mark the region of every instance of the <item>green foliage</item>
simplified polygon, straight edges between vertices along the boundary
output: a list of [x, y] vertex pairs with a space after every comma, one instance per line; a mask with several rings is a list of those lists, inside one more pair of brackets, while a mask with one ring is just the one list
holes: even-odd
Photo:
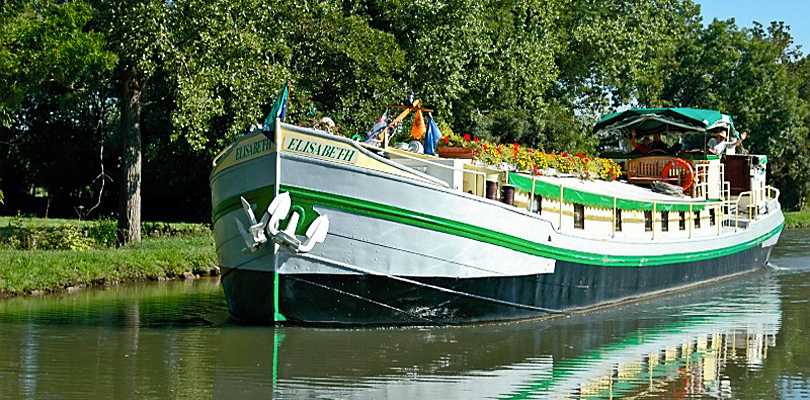
[[788, 229], [805, 229], [810, 228], [810, 210], [801, 210], [803, 211], [785, 212], [785, 227]]
[[87, 229], [88, 237], [100, 247], [106, 248], [107, 247], [111, 247], [115, 245], [117, 240], [117, 221], [112, 218], [101, 218], [92, 222], [92, 225]]
[[[4, 248], [20, 250], [81, 250], [113, 248], [117, 243], [117, 220], [110, 218], [103, 218], [93, 221], [63, 220], [50, 220], [25, 217], [19, 213], [14, 217], [8, 219], [7, 226], [0, 228], [0, 249]], [[206, 237], [210, 237], [212, 233], [210, 226], [204, 224], [182, 223], [144, 222], [143, 229], [146, 237], [152, 239], [168, 239]]]
[[59, 93], [62, 104], [67, 104], [92, 86], [98, 84], [98, 77], [113, 67], [117, 56], [104, 50], [106, 38], [103, 34], [89, 30], [88, 26], [94, 18], [94, 10], [84, 1], [59, 2], [53, 1], [40, 1], [34, 2], [15, 0], [3, 3], [0, 9], [0, 126], [11, 124], [13, 114], [22, 104], [26, 97], [47, 95], [52, 91]]
[[0, 234], [0, 247], [6, 247], [19, 250], [86, 250], [93, 246], [93, 240], [87, 237], [82, 229], [76, 225], [64, 224], [57, 226], [36, 226], [26, 223], [19, 215], [12, 222], [9, 228], [4, 228], [2, 234]]
[[[445, 131], [503, 143], [517, 143], [550, 151], [591, 154], [595, 143], [590, 127], [599, 115], [622, 106], [681, 106], [719, 109], [734, 116], [738, 127], [751, 133], [744, 149], [771, 156], [771, 180], [782, 190], [785, 207], [800, 207], [810, 198], [810, 177], [803, 170], [810, 160], [810, 63], [793, 48], [788, 27], [781, 22], [742, 30], [733, 20], [701, 24], [699, 8], [692, 0], [512, 0], [490, 1], [456, 0], [303, 0], [294, 2], [203, 0], [181, 2], [120, 0], [12, 1], [0, 5], [0, 140], [3, 199], [9, 206], [73, 216], [75, 208], [102, 201], [96, 213], [108, 214], [117, 205], [115, 188], [101, 192], [99, 162], [106, 164], [108, 176], [116, 176], [120, 162], [108, 152], [120, 152], [131, 125], [121, 125], [130, 110], [139, 111], [144, 153], [143, 190], [147, 219], [208, 219], [208, 159], [266, 116], [282, 83], [292, 81], [287, 121], [312, 124], [312, 116], [331, 116], [343, 135], [364, 134], [389, 104], [400, 104], [410, 90], [423, 99]], [[109, 246], [109, 220], [85, 231], [97, 246]], [[147, 225], [147, 235], [185, 235], [165, 226]], [[46, 198], [32, 195], [32, 189], [46, 193]], [[108, 153], [99, 161], [102, 145]]]
[[189, 237], [208, 236], [212, 234], [211, 226], [204, 224], [193, 224], [189, 223], [181, 224], [174, 224], [162, 222], [147, 222], [143, 224], [143, 229], [146, 236], [155, 238], [168, 237]]
[[786, 26], [776, 22], [767, 28], [757, 24], [753, 29], [739, 29], [733, 20], [714, 21], [705, 28], [693, 31], [681, 44], [677, 53], [681, 63], [669, 76], [662, 95], [666, 105], [718, 109], [733, 116], [738, 130], [749, 132], [750, 137], [744, 144], [745, 150], [751, 153], [769, 155], [769, 172], [772, 184], [782, 189], [782, 202], [789, 208], [800, 207], [806, 203], [810, 192], [810, 180], [806, 172], [806, 166], [810, 161], [810, 119], [807, 99], [801, 97], [801, 85], [807, 85], [807, 75], [793, 74], [793, 70], [801, 72], [806, 61], [798, 61], [799, 53], [790, 46], [792, 42]]

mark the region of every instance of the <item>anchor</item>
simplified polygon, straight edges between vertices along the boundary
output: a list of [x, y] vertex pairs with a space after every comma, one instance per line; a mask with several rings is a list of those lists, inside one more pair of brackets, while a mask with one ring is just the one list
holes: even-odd
[[237, 226], [247, 246], [243, 251], [248, 252], [255, 252], [268, 241], [267, 234], [274, 243], [286, 246], [295, 252], [304, 253], [311, 251], [317, 244], [324, 242], [329, 226], [328, 216], [320, 216], [314, 220], [305, 233], [307, 239], [302, 243], [295, 232], [301, 217], [299, 211], [292, 211], [286, 229], [282, 230], [279, 227], [281, 221], [287, 218], [292, 205], [291, 198], [288, 192], [279, 194], [269, 205], [261, 220], [257, 222], [251, 206], [243, 197], [241, 200], [251, 226], [247, 230], [240, 220], [236, 218]]

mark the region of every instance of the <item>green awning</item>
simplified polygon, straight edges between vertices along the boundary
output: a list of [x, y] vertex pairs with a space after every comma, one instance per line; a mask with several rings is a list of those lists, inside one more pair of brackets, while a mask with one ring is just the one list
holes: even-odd
[[709, 129], [722, 126], [729, 126], [733, 132], [736, 132], [731, 116], [722, 113], [716, 110], [711, 110], [687, 108], [642, 108], [640, 109], [631, 109], [621, 112], [604, 115], [594, 126], [594, 132], [615, 128], [630, 127], [641, 133], [666, 131], [668, 128], [672, 130], [704, 132]]
[[[583, 191], [563, 186], [563, 201], [582, 204], [588, 206], [608, 209], [612, 209], [614, 205], [614, 197]], [[616, 208], [624, 210], [648, 210], [667, 211], [690, 211], [690, 205], [681, 203], [671, 203], [636, 200], [616, 197]], [[559, 199], [560, 195], [560, 186], [537, 179], [535, 181], [535, 194], [550, 199]], [[532, 178], [515, 173], [510, 172], [508, 178], [509, 184], [514, 186], [518, 189], [527, 192], [531, 192]], [[694, 204], [691, 209], [695, 211], [703, 210], [707, 203], [713, 203], [710, 201]]]

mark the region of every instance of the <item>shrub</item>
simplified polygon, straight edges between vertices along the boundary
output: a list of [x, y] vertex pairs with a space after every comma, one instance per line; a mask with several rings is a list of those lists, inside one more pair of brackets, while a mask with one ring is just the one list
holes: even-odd
[[90, 249], [94, 243], [92, 239], [86, 236], [83, 231], [78, 227], [65, 224], [57, 227], [43, 227], [44, 236], [44, 240], [40, 243], [39, 248], [46, 250], [83, 250]]
[[112, 247], [116, 244], [117, 238], [117, 221], [109, 217], [105, 217], [94, 221], [88, 230], [88, 237], [100, 247]]

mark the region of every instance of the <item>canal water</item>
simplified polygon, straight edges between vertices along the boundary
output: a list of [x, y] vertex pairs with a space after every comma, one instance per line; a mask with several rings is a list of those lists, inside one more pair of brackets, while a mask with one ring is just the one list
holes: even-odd
[[677, 294], [549, 321], [536, 321], [456, 327], [341, 330], [286, 327], [282, 328], [240, 326], [229, 319], [222, 292], [216, 281], [177, 282], [115, 287], [54, 296], [0, 300], [0, 399], [264, 399], [268, 398], [457, 399], [489, 398], [620, 399], [724, 398], [735, 399], [809, 399], [810, 391], [810, 230], [786, 231], [773, 255], [773, 266], [755, 274]]

